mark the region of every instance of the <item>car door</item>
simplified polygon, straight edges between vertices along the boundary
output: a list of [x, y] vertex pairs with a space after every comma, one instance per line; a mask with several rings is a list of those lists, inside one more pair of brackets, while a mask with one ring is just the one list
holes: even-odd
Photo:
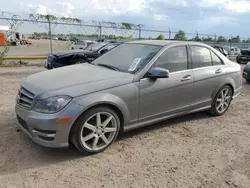
[[213, 51], [206, 47], [202, 46], [200, 46], [192, 45], [191, 47], [190, 45], [191, 63], [194, 75], [194, 95], [195, 99], [194, 99], [192, 107], [195, 108], [202, 108], [209, 107], [211, 104], [213, 97], [214, 93], [218, 91], [223, 84], [226, 71], [226, 68], [224, 64], [217, 54], [218, 52]]
[[154, 63], [152, 67], [157, 67], [164, 68], [170, 71], [169, 78], [161, 78], [156, 80], [152, 80], [146, 77], [146, 78], [141, 79], [139, 85], [140, 89], [139, 108], [139, 121], [144, 121], [176, 113], [186, 110], [192, 102], [193, 82], [193, 71], [189, 67], [189, 60], [187, 52], [187, 48], [184, 44], [180, 46], [175, 46], [168, 49], [161, 54]]

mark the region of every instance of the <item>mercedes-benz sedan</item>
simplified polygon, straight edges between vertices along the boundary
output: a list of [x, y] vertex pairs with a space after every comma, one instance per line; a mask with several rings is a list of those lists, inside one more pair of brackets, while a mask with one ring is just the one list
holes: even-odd
[[19, 129], [26, 133], [34, 142], [47, 147], [67, 147], [72, 143], [80, 152], [97, 153], [108, 147], [117, 137], [119, 133], [148, 125], [174, 117], [190, 113], [207, 110], [213, 115], [218, 116], [223, 115], [228, 109], [231, 102], [240, 92], [242, 82], [240, 65], [231, 61], [215, 49], [202, 43], [173, 41], [135, 41], [122, 44], [90, 63], [80, 64], [37, 73], [26, 78], [22, 81], [17, 97], [17, 101], [15, 110], [17, 117]]

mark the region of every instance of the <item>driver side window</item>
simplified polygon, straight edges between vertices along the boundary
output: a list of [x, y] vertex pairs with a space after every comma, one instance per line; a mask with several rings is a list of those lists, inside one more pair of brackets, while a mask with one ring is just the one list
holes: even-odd
[[154, 66], [157, 67], [163, 68], [169, 70], [170, 74], [172, 72], [176, 72], [189, 69], [188, 68], [188, 59], [186, 46], [175, 46], [177, 47], [172, 47], [168, 49], [160, 55], [156, 61]]

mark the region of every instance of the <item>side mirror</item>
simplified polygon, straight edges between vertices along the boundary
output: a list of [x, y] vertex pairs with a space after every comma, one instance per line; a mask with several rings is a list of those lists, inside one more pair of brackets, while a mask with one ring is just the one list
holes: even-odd
[[100, 54], [104, 54], [104, 53], [108, 52], [108, 49], [104, 49], [100, 51]]
[[151, 69], [148, 73], [149, 74], [147, 74], [150, 79], [155, 79], [153, 80], [160, 78], [169, 78], [169, 71], [166, 69], [158, 67], [155, 67]]

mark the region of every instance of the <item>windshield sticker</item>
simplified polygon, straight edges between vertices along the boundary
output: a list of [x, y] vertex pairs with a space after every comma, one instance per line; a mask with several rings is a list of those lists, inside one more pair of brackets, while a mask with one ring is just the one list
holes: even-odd
[[129, 71], [135, 71], [137, 67], [141, 60], [141, 58], [135, 58], [133, 61], [133, 62], [130, 66], [128, 70]]

